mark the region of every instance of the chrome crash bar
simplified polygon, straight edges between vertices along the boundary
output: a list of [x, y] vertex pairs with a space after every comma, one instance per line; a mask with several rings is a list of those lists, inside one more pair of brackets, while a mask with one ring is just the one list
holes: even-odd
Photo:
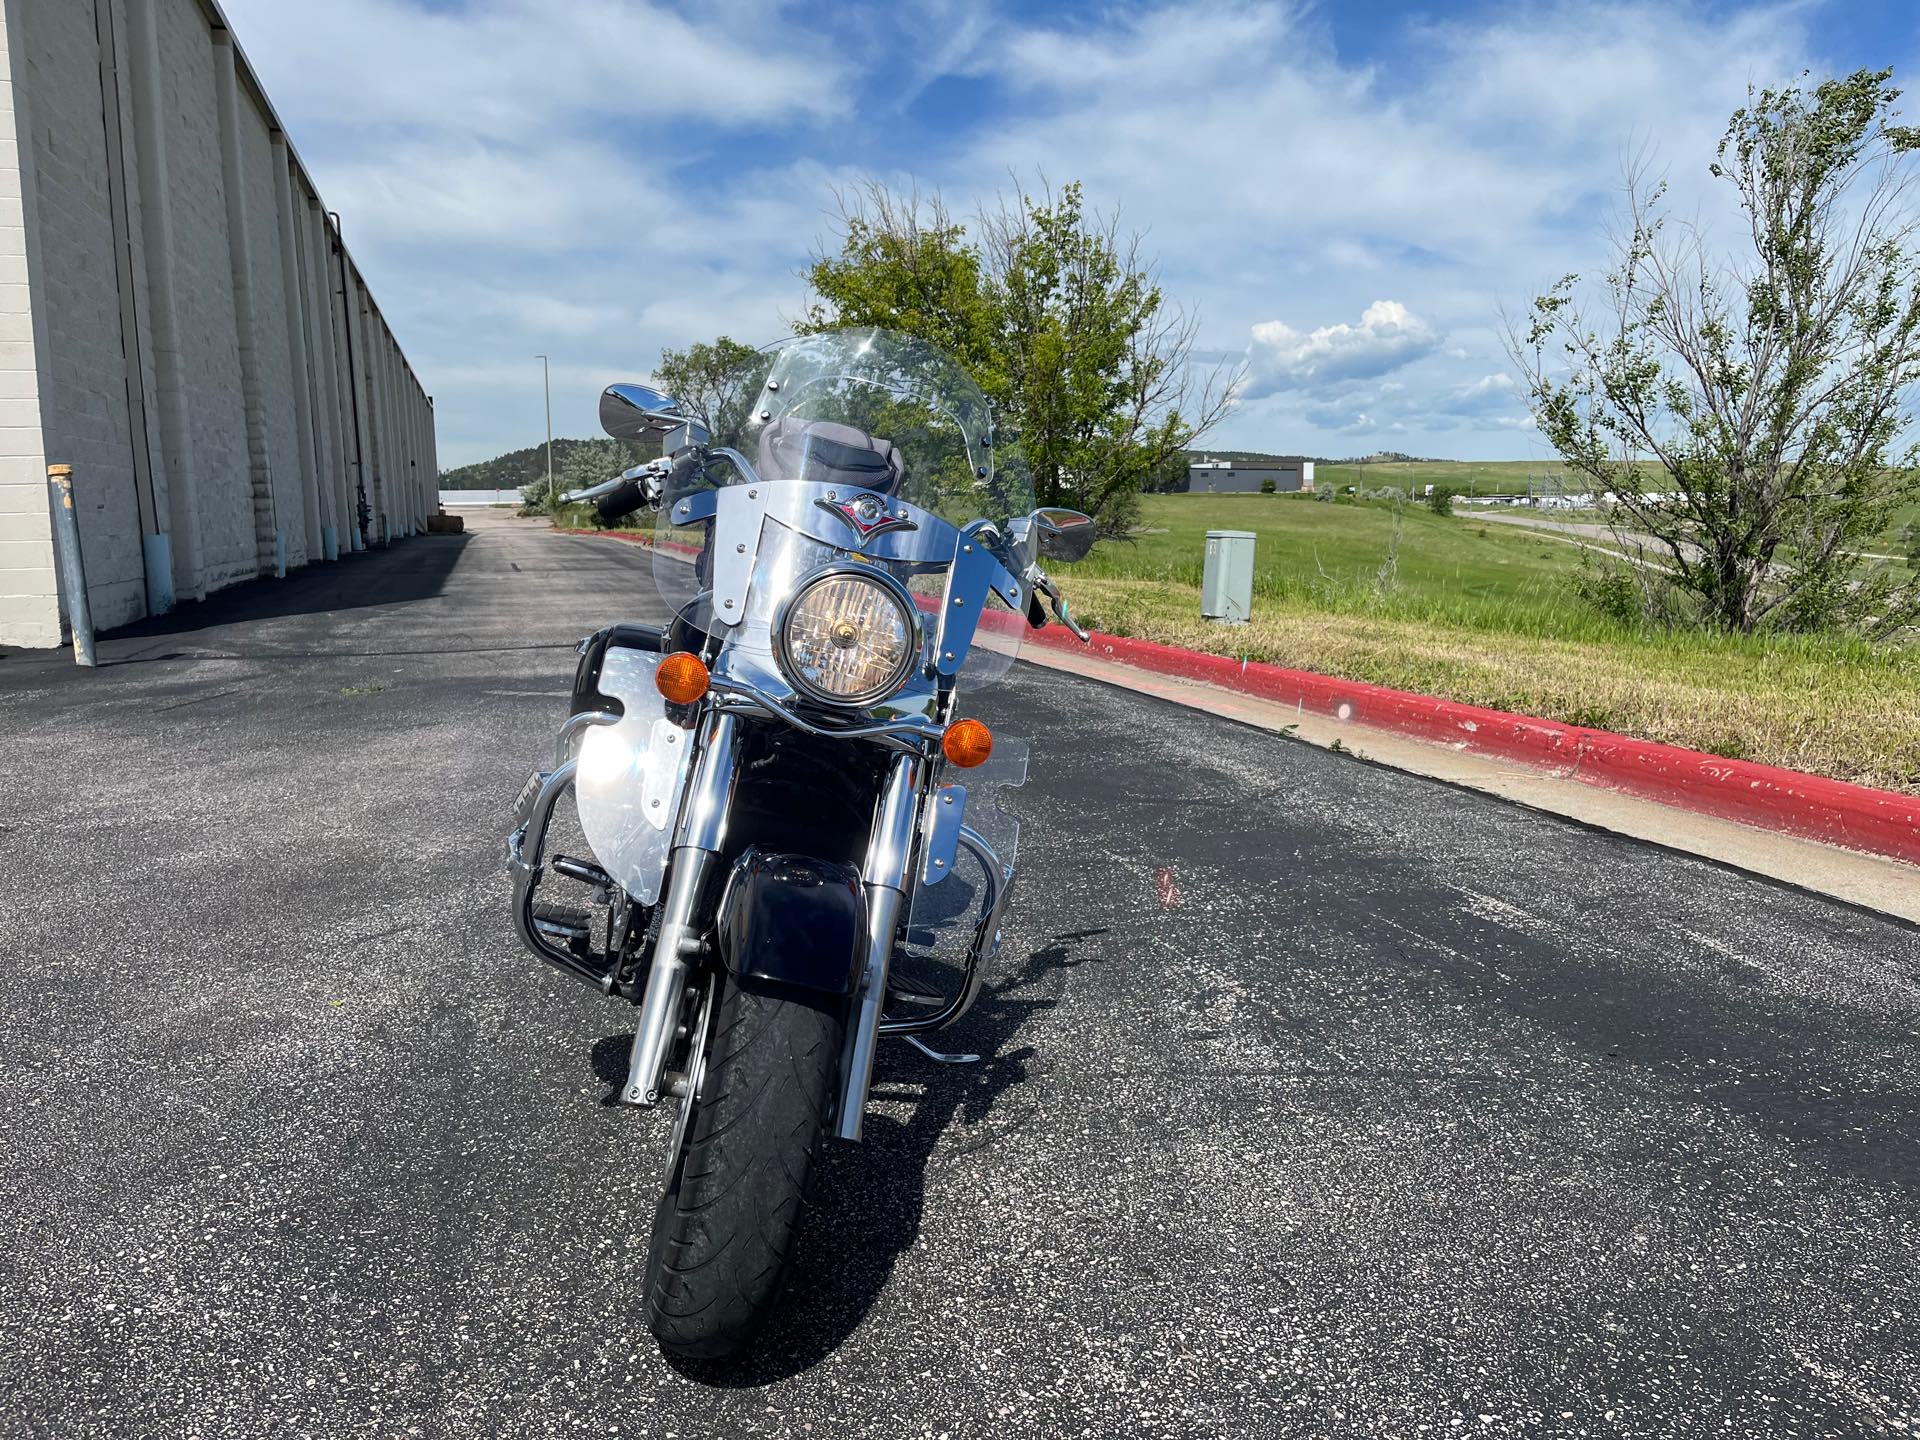
[[986, 966], [997, 950], [1001, 922], [1011, 895], [1014, 870], [1004, 865], [980, 834], [963, 825], [959, 832], [959, 843], [972, 853], [985, 871], [987, 893], [963, 966], [960, 988], [946, 1005], [932, 1014], [901, 1019], [882, 1019], [878, 1030], [881, 1037], [909, 1036], [941, 1029], [955, 1022], [972, 1007], [985, 980]]
[[556, 928], [533, 914], [534, 894], [544, 873], [546, 836], [556, 804], [573, 785], [577, 762], [571, 754], [575, 738], [591, 727], [618, 723], [619, 716], [603, 711], [587, 711], [571, 716], [562, 726], [555, 742], [552, 770], [531, 776], [522, 796], [507, 843], [512, 888], [512, 912], [518, 936], [527, 949], [550, 964], [606, 993], [612, 993], [614, 974], [551, 942], [559, 937]]
[[528, 950], [566, 973], [610, 994], [613, 989], [613, 974], [552, 943], [547, 927], [533, 914], [533, 896], [543, 874], [546, 835], [556, 803], [573, 785], [576, 762], [569, 758], [553, 770], [533, 777], [539, 784], [523, 802], [524, 816], [508, 836], [507, 843], [512, 890], [512, 913], [518, 937]]

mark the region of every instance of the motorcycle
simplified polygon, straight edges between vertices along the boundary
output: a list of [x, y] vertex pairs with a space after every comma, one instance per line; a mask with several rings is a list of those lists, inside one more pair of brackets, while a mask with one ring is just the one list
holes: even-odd
[[[666, 1353], [693, 1360], [732, 1356], [748, 1346], [769, 1316], [798, 1233], [809, 1173], [825, 1140], [859, 1141], [879, 1044], [895, 1038], [948, 1062], [924, 1040], [968, 1013], [996, 951], [1016, 871], [1017, 823], [999, 799], [1026, 778], [1026, 746], [965, 713], [960, 701], [1010, 668], [1024, 630], [1056, 619], [1087, 640], [1041, 561], [1082, 559], [1094, 542], [1095, 522], [1077, 511], [1037, 508], [1015, 441], [997, 434], [987, 398], [956, 364], [922, 341], [870, 328], [797, 337], [760, 353], [731, 413], [697, 420], [673, 399], [641, 385], [615, 384], [601, 397], [602, 428], [618, 439], [662, 438], [661, 457], [567, 500], [595, 500], [605, 521], [657, 504], [651, 560], [667, 623], [614, 623], [580, 642], [569, 718], [517, 800], [508, 846], [515, 930], [534, 956], [639, 1009], [620, 1102], [674, 1108], [666, 1173], [653, 1224], [643, 1289], [648, 1324]], [[590, 857], [547, 853], [558, 804], [569, 796]], [[574, 887], [573, 904], [549, 899], [549, 885]]]

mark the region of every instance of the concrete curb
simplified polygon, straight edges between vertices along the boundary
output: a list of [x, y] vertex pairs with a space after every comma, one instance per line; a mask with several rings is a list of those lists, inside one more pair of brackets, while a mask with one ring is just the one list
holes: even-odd
[[1086, 648], [1063, 630], [1051, 627], [1029, 635], [1026, 643], [1092, 655], [1119, 664], [1256, 696], [1329, 718], [1540, 768], [1561, 776], [1703, 814], [1920, 865], [1920, 798], [1550, 720], [1503, 712], [1260, 662], [1249, 662], [1096, 631]]

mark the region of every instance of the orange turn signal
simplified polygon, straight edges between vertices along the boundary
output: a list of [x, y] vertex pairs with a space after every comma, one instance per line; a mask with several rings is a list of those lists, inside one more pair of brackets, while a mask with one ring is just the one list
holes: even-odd
[[950, 763], [962, 768], [971, 768], [979, 765], [989, 758], [992, 748], [992, 736], [988, 727], [977, 719], [962, 719], [948, 726], [943, 735], [943, 750]]
[[709, 670], [696, 655], [685, 652], [676, 652], [663, 658], [655, 672], [656, 687], [661, 695], [672, 703], [689, 704], [700, 699], [708, 690], [710, 681]]

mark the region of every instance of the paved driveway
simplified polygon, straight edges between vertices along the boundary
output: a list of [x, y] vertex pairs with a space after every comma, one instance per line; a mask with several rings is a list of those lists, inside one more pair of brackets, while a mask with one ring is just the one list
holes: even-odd
[[210, 603], [105, 645], [98, 674], [15, 652], [0, 654], [0, 923], [0, 1434], [35, 1436], [1135, 1436], [1908, 1434], [1920, 1421], [1920, 938], [1909, 928], [1783, 887], [1144, 698], [1025, 666], [981, 703], [988, 721], [1032, 736], [1021, 882], [999, 974], [955, 1041], [992, 1059], [961, 1070], [886, 1051], [867, 1145], [834, 1152], [791, 1302], [752, 1364], [685, 1374], [664, 1365], [633, 1313], [666, 1120], [608, 1107], [632, 1016], [518, 955], [507, 930], [499, 837], [507, 804], [563, 708], [572, 637], [607, 617], [648, 613], [643, 553], [485, 517], [467, 539], [427, 539]]

